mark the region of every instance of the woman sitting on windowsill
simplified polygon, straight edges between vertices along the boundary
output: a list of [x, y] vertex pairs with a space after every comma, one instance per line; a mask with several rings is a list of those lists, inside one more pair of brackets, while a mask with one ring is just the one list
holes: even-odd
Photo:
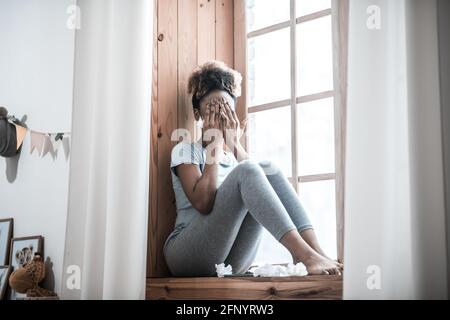
[[[188, 89], [192, 96], [195, 120], [203, 122], [201, 143], [180, 142], [172, 149], [171, 160], [172, 181], [176, 198], [177, 216], [175, 227], [165, 242], [164, 253], [168, 267], [174, 276], [215, 276], [215, 265], [220, 263], [231, 264], [234, 273], [245, 273], [253, 262], [261, 239], [262, 228], [266, 228], [273, 236], [290, 251], [294, 263], [303, 262], [309, 274], [340, 274], [343, 266], [325, 255], [318, 242], [315, 233], [295, 191], [287, 179], [274, 164], [266, 161], [258, 163], [251, 161], [239, 141], [241, 134], [240, 124], [235, 112], [236, 98], [240, 95], [241, 75], [220, 62], [214, 61], [204, 64], [194, 71], [189, 78]], [[227, 148], [234, 152], [226, 152]]]

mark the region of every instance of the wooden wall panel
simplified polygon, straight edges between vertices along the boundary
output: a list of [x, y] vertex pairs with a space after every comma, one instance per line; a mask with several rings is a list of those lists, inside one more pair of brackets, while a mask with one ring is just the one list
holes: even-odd
[[200, 65], [209, 60], [215, 59], [216, 55], [216, 35], [215, 18], [216, 20], [215, 12], [216, 8], [215, 4], [215, 0], [198, 0], [198, 22], [197, 20], [198, 32], [197, 36], [198, 38], [198, 49], [197, 63]]
[[151, 211], [149, 220], [150, 226], [149, 242], [150, 254], [149, 276], [168, 274], [168, 270], [165, 263], [162, 247], [167, 235], [167, 231], [173, 227], [175, 215], [174, 195], [172, 191], [171, 179], [169, 166], [170, 162], [170, 151], [174, 144], [171, 140], [171, 134], [177, 127], [177, 82], [178, 78], [177, 67], [177, 0], [158, 1], [158, 41], [157, 54], [158, 58], [157, 65], [157, 101], [156, 140], [157, 146], [155, 146], [157, 163], [152, 165], [157, 170], [151, 174], [156, 175], [156, 187], [151, 192], [151, 199], [156, 202], [156, 210]]
[[158, 16], [155, 31], [155, 48], [153, 82], [152, 117], [150, 200], [147, 277], [165, 277], [170, 275], [164, 259], [163, 250], [163, 245], [168, 235], [173, 229], [176, 216], [176, 210], [169, 166], [171, 149], [176, 142], [171, 141], [171, 133], [178, 128], [185, 128], [194, 133], [193, 138], [199, 139], [198, 130], [194, 124], [191, 99], [187, 92], [187, 83], [189, 75], [196, 66], [212, 59], [221, 60], [227, 63], [230, 67], [234, 67], [234, 10], [233, 0], [155, 0]]
[[[158, 131], [158, 38], [158, 19], [156, 16], [153, 23], [153, 45], [152, 80], [151, 123], [150, 161], [150, 175], [149, 182], [150, 182], [149, 191], [150, 196], [149, 207], [147, 257], [147, 275], [150, 276], [156, 272], [156, 256], [158, 251], [157, 247], [156, 234], [157, 217], [156, 213], [158, 212], [157, 202], [158, 188], [158, 154], [157, 150], [158, 146], [158, 139], [157, 135]], [[154, 1], [154, 12], [158, 12], [158, 1]]]
[[233, 21], [234, 11], [233, 0], [216, 0], [216, 45], [216, 59], [225, 62], [229, 66], [234, 66], [234, 19]]
[[195, 130], [191, 99], [187, 92], [187, 87], [189, 74], [197, 65], [197, 49], [198, 45], [197, 36], [197, 10], [198, 0], [178, 0], [178, 10], [181, 13], [178, 18], [178, 127], [188, 129], [191, 135], [191, 139], [195, 139], [197, 138]]

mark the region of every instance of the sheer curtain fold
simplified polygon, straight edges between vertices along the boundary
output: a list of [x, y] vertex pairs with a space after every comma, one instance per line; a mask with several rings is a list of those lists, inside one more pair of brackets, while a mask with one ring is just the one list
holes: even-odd
[[81, 28], [76, 32], [72, 148], [68, 217], [66, 237], [65, 269], [75, 266], [81, 271], [81, 288], [66, 287], [65, 281], [73, 281], [74, 274], [64, 274], [63, 299], [143, 299], [145, 294], [146, 253], [147, 237], [150, 125], [153, 20], [153, 0], [78, 0], [81, 16]]
[[[347, 129], [345, 215], [345, 258], [344, 297], [362, 299], [392, 299], [447, 298], [447, 284], [446, 267], [447, 263], [442, 149], [439, 80], [438, 38], [436, 1], [406, 0], [350, 0]], [[379, 29], [367, 21], [378, 17], [380, 21]]]

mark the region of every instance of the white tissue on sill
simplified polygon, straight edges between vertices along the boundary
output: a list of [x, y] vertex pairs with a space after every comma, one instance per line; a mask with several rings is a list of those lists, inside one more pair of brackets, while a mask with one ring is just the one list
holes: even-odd
[[224, 275], [231, 275], [232, 273], [232, 267], [233, 266], [229, 265], [225, 267], [225, 264], [223, 263], [219, 264], [215, 264], [217, 276], [220, 277], [224, 277]]
[[[274, 265], [267, 263], [261, 266], [254, 267], [249, 270], [253, 275], [255, 277], [261, 276], [262, 277], [274, 277], [297, 276], [306, 276], [308, 273], [304, 264], [300, 263], [294, 264], [290, 263], [286, 266]], [[232, 275], [232, 265], [225, 266], [225, 263], [220, 264], [215, 264], [217, 276], [219, 277], [223, 277], [226, 275]]]
[[265, 277], [269, 277], [298, 276], [306, 276], [308, 273], [304, 264], [302, 263], [298, 263], [295, 265], [289, 262], [288, 266], [272, 265], [267, 263], [261, 266], [252, 268], [249, 272], [252, 272], [254, 277], [260, 276]]

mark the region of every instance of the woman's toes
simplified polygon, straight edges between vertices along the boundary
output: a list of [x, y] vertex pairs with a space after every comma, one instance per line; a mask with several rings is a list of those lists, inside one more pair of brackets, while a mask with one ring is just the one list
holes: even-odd
[[340, 275], [341, 273], [339, 269], [339, 268], [336, 267], [334, 268], [327, 269], [327, 270], [330, 275]]

